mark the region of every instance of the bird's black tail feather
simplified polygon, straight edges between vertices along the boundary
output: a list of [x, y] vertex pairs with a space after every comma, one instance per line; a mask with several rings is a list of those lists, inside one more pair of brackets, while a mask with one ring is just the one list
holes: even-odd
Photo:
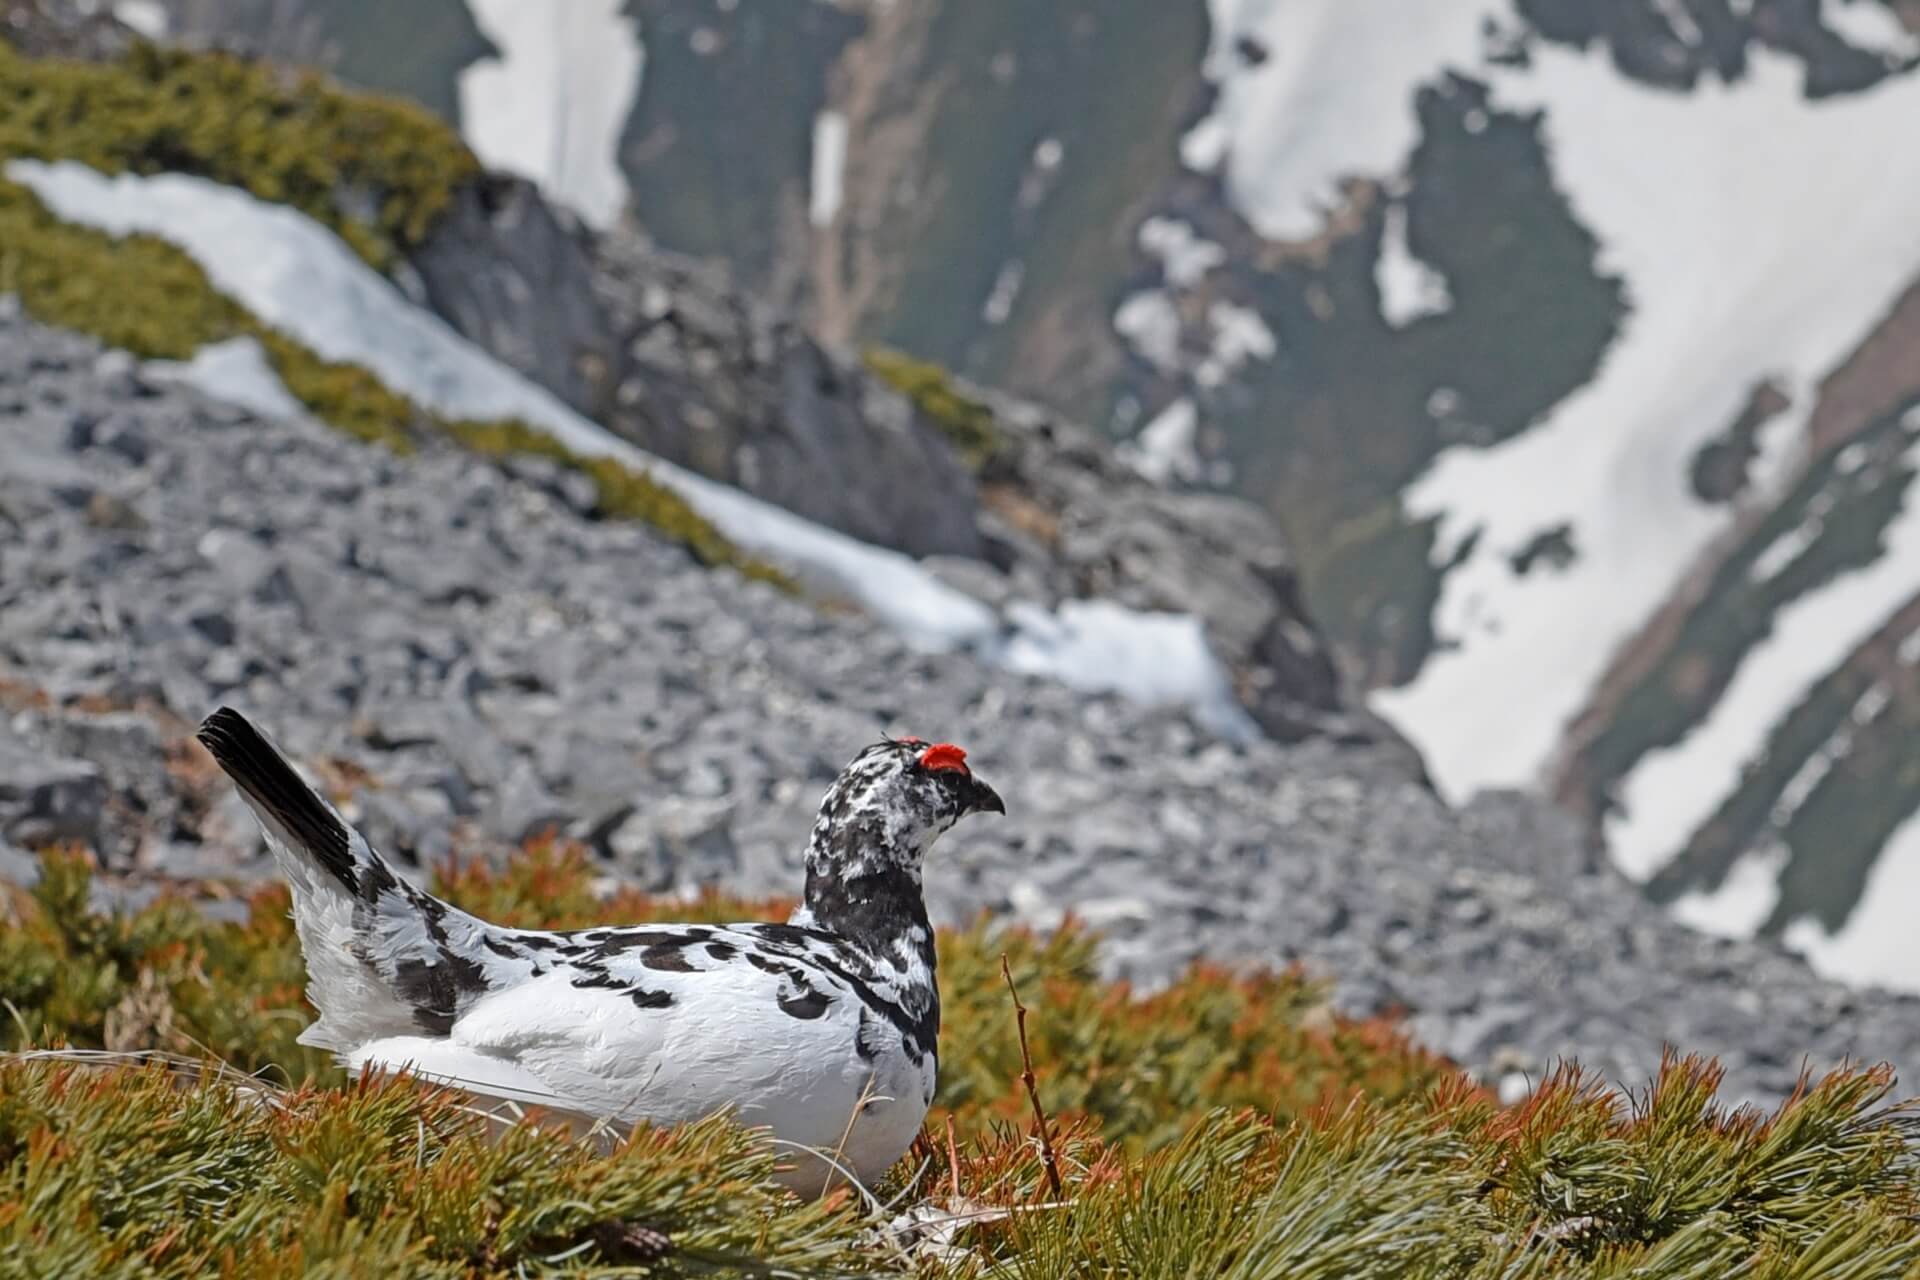
[[323, 869], [357, 895], [361, 888], [352, 851], [350, 831], [341, 819], [329, 808], [258, 729], [232, 708], [221, 707], [206, 718], [197, 733], [199, 740], [240, 789], [259, 809], [279, 823]]

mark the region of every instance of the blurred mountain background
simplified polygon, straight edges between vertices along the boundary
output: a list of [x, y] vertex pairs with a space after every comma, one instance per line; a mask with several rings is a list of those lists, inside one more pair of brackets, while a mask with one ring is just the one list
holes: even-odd
[[834, 345], [895, 348], [1105, 429], [1120, 456], [1158, 479], [1255, 498], [1285, 532], [1310, 611], [1331, 638], [1344, 674], [1412, 742], [1449, 799], [1490, 787], [1538, 788], [1580, 819], [1593, 847], [1698, 927], [1781, 936], [1833, 975], [1920, 987], [1902, 906], [1920, 887], [1920, 516], [1911, 493], [1920, 416], [1920, 1], [1907, 0], [1118, 0], [844, 0], [573, 0], [562, 7], [456, 0], [147, 0], [114, 6], [123, 19], [187, 44], [236, 44], [416, 99], [455, 124], [486, 163], [526, 175], [584, 219], [712, 265]]

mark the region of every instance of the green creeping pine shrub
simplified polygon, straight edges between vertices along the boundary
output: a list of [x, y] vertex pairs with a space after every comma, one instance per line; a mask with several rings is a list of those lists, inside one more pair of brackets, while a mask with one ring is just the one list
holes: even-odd
[[293, 206], [336, 231], [368, 262], [382, 272], [423, 239], [458, 187], [480, 173], [478, 162], [453, 129], [420, 107], [370, 94], [344, 92], [313, 73], [298, 73], [221, 54], [164, 51], [141, 44], [119, 61], [96, 63], [26, 58], [0, 41], [0, 156], [79, 161], [106, 172], [185, 172], [246, 189], [262, 199]]
[[149, 235], [118, 238], [56, 219], [28, 188], [0, 179], [0, 292], [16, 292], [27, 311], [45, 323], [86, 333], [144, 358], [187, 360], [203, 345], [242, 335], [256, 337], [289, 391], [320, 419], [358, 439], [406, 454], [422, 440], [439, 434], [492, 457], [538, 454], [589, 476], [604, 516], [647, 523], [709, 566], [730, 568], [795, 594], [799, 586], [777, 568], [745, 554], [673, 491], [613, 459], [582, 456], [522, 421], [450, 421], [427, 413], [356, 364], [328, 362], [286, 334], [263, 324], [216, 289], [188, 253]]
[[865, 352], [864, 361], [870, 372], [907, 397], [918, 411], [942, 432], [968, 467], [976, 472], [982, 470], [1000, 451], [1005, 443], [989, 406], [960, 393], [944, 368], [891, 349], [876, 347]]
[[247, 923], [211, 923], [186, 901], [166, 897], [134, 915], [93, 913], [87, 906], [91, 872], [84, 855], [51, 851], [42, 857], [43, 877], [29, 894], [0, 895], [0, 1049], [66, 1044], [84, 1047], [209, 1053], [244, 1072], [267, 1072], [283, 1080], [339, 1082], [344, 1078], [326, 1053], [297, 1044], [296, 1038], [312, 1018], [302, 999], [306, 976], [284, 888], [276, 886], [253, 896]]
[[862, 1245], [860, 1224], [844, 1200], [801, 1206], [767, 1181], [774, 1161], [739, 1128], [718, 1117], [671, 1131], [642, 1132], [607, 1155], [528, 1125], [496, 1130], [451, 1096], [400, 1081], [288, 1093], [253, 1088], [212, 1071], [182, 1082], [162, 1066], [101, 1072], [66, 1062], [0, 1060], [0, 1274], [26, 1277], [458, 1277], [549, 1274], [744, 1275], [848, 1276], [877, 1274], [887, 1258]]
[[[1144, 1001], [1093, 973], [1090, 938], [1075, 930], [1047, 940], [982, 924], [939, 936], [945, 1009], [939, 1113], [880, 1193], [931, 1214], [965, 1215], [948, 1258], [909, 1257], [883, 1243], [872, 1216], [851, 1196], [804, 1207], [765, 1186], [766, 1161], [720, 1121], [640, 1135], [608, 1154], [523, 1126], [501, 1137], [451, 1097], [397, 1083], [341, 1085], [338, 1070], [292, 1041], [309, 1016], [298, 993], [304, 971], [280, 887], [255, 895], [248, 924], [217, 923], [169, 899], [128, 917], [89, 913], [85, 857], [46, 854], [40, 887], [0, 897], [0, 1043], [212, 1050], [240, 1069], [275, 1067], [301, 1087], [286, 1093], [218, 1067], [100, 1068], [44, 1055], [0, 1056], [0, 1275], [507, 1275], [591, 1270], [598, 1274], [1329, 1280], [1920, 1280], [1920, 1112], [1887, 1104], [1888, 1072], [1843, 1072], [1807, 1085], [1771, 1117], [1717, 1106], [1718, 1069], [1697, 1060], [1668, 1060], [1652, 1089], [1622, 1099], [1571, 1069], [1549, 1078], [1526, 1104], [1508, 1110], [1383, 1025], [1340, 1018], [1296, 974], [1244, 979], [1201, 967]], [[513, 925], [566, 927], [675, 918], [714, 920], [778, 916], [783, 905], [598, 896], [584, 855], [544, 843], [497, 872], [475, 865], [443, 876], [439, 889], [468, 909]], [[1020, 984], [1064, 1190], [1052, 1199], [1018, 1079], [1019, 1050], [998, 964], [1005, 953]]]
[[[966, 1240], [991, 1265], [970, 1273], [1044, 1280], [1065, 1276], [1222, 1277], [1234, 1280], [1898, 1280], [1920, 1276], [1912, 1112], [1881, 1107], [1890, 1080], [1885, 1073], [1842, 1073], [1810, 1087], [1769, 1120], [1706, 1105], [1718, 1073], [1699, 1061], [1668, 1061], [1653, 1094], [1624, 1109], [1571, 1074], [1549, 1082], [1533, 1104], [1506, 1113], [1453, 1087], [1398, 1103], [1363, 1097], [1277, 1129], [1252, 1113], [1215, 1112], [1174, 1147], [1125, 1163], [1083, 1146], [1064, 1151], [1073, 1169], [1062, 1210], [1027, 1209], [977, 1228]], [[1045, 1185], [1030, 1141], [1003, 1147], [994, 1202], [1030, 1206]], [[1543, 1147], [1554, 1153], [1544, 1165], [1533, 1161]]]

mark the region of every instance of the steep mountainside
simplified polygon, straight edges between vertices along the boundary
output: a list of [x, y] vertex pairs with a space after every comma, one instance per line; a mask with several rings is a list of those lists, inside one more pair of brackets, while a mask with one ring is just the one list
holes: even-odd
[[[1136, 4], [611, 3], [579, 6], [565, 32], [532, 30], [491, 0], [386, 8], [180, 0], [173, 30], [192, 39], [236, 32], [454, 112], [480, 152], [520, 166], [602, 225], [620, 220], [605, 187], [616, 162], [629, 220], [660, 246], [711, 260], [830, 340], [896, 346], [1140, 440], [1148, 469], [1199, 484], [1229, 483], [1266, 504], [1294, 547], [1308, 599], [1381, 711], [1417, 743], [1446, 794], [1524, 784], [1556, 796], [1659, 898], [1711, 929], [1781, 933], [1838, 974], [1920, 985], [1899, 906], [1920, 878], [1920, 694], [1906, 641], [1920, 600], [1920, 521], [1909, 501], [1920, 372], [1920, 247], [1909, 212], [1920, 192], [1909, 126], [1920, 112], [1920, 5], [1906, 0], [1437, 0], [1412, 14], [1395, 0]], [[577, 89], [626, 75], [642, 64], [632, 94]]]

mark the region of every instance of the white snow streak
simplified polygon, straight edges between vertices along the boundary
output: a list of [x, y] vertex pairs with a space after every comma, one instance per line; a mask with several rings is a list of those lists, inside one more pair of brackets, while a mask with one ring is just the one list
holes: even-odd
[[[1493, 73], [1498, 101], [1517, 110], [1543, 109], [1556, 182], [1605, 246], [1605, 266], [1629, 280], [1635, 309], [1595, 380], [1561, 403], [1544, 424], [1491, 449], [1448, 451], [1405, 496], [1410, 515], [1439, 515], [1442, 547], [1480, 529], [1479, 551], [1447, 579], [1435, 622], [1455, 648], [1435, 654], [1412, 686], [1378, 695], [1374, 705], [1417, 741], [1447, 795], [1533, 782], [1612, 653], [1669, 596], [1683, 570], [1730, 516], [1692, 498], [1686, 472], [1693, 451], [1739, 413], [1757, 367], [1777, 372], [1799, 408], [1763, 434], [1762, 486], [1775, 483], [1820, 378], [1846, 356], [1920, 270], [1920, 243], [1908, 212], [1920, 201], [1920, 166], [1888, 166], [1885, 144], [1920, 116], [1920, 77], [1890, 81], [1868, 94], [1810, 102], [1801, 96], [1799, 68], [1777, 55], [1756, 52], [1749, 77], [1731, 88], [1708, 78], [1689, 96], [1642, 87], [1617, 75], [1601, 50], [1585, 55], [1540, 46], [1528, 71]], [[1768, 723], [1835, 660], [1833, 635], [1858, 635], [1920, 572], [1905, 520], [1884, 562], [1867, 585], [1834, 584], [1860, 613], [1826, 617], [1824, 641], [1787, 626], [1746, 665], [1767, 678], [1739, 681], [1695, 746], [1643, 766], [1632, 780], [1622, 862], [1643, 871], [1659, 859], [1757, 748]], [[1539, 529], [1570, 521], [1579, 560], [1564, 573], [1516, 579], [1503, 557]]]
[[629, 190], [618, 160], [619, 139], [639, 91], [645, 53], [633, 21], [622, 15], [622, 0], [565, 0], [557, 5], [530, 0], [467, 0], [478, 28], [501, 52], [500, 58], [478, 61], [461, 73], [457, 87], [463, 134], [477, 155], [490, 166], [534, 179], [549, 196], [569, 206], [595, 227], [611, 226], [623, 211]]
[[1172, 402], [1150, 420], [1133, 440], [1122, 442], [1118, 449], [1119, 457], [1146, 478], [1162, 486], [1176, 480], [1192, 482], [1201, 474], [1201, 465], [1196, 442], [1199, 415], [1192, 399], [1182, 398]]
[[1749, 571], [1749, 580], [1761, 585], [1780, 575], [1816, 544], [1826, 527], [1823, 514], [1810, 514], [1797, 525], [1781, 534], [1756, 557]]
[[1607, 824], [1608, 841], [1615, 860], [1629, 875], [1645, 878], [1671, 856], [1741, 783], [1743, 767], [1760, 755], [1770, 729], [1800, 701], [1810, 685], [1831, 671], [1920, 589], [1920, 496], [1910, 486], [1901, 511], [1886, 534], [1884, 553], [1868, 566], [1843, 575], [1792, 602], [1777, 615], [1770, 636], [1746, 654], [1724, 696], [1679, 744], [1648, 753], [1623, 781], [1619, 793], [1621, 809]]
[[994, 283], [982, 308], [982, 317], [990, 325], [1002, 325], [1010, 317], [1024, 281], [1025, 267], [1022, 261], [1015, 259], [1004, 263], [996, 275]]
[[1654, 0], [1655, 7], [1677, 40], [1687, 47], [1698, 47], [1704, 43], [1704, 34], [1682, 0]]
[[1452, 299], [1448, 282], [1442, 273], [1413, 254], [1408, 237], [1408, 214], [1404, 204], [1396, 202], [1386, 212], [1380, 255], [1375, 268], [1376, 285], [1379, 290], [1382, 316], [1392, 328], [1400, 329], [1426, 317], [1443, 314], [1451, 309]]
[[1030, 605], [1010, 612], [1009, 627], [986, 605], [941, 583], [906, 555], [865, 544], [648, 454], [571, 410], [557, 398], [479, 351], [433, 315], [414, 306], [329, 231], [291, 208], [261, 202], [245, 192], [186, 175], [107, 177], [80, 164], [16, 161], [4, 166], [7, 177], [31, 187], [57, 216], [122, 235], [139, 232], [163, 237], [196, 258], [216, 288], [330, 360], [360, 363], [396, 391], [437, 412], [458, 418], [522, 418], [584, 455], [615, 457], [671, 487], [736, 543], [848, 594], [879, 620], [926, 650], [970, 647], [988, 661], [1081, 688], [1114, 690], [1145, 702], [1185, 704], [1216, 731], [1239, 736], [1255, 731], [1234, 698], [1227, 674], [1206, 646], [1199, 621], [1183, 615], [1141, 613], [1098, 601], [1068, 603], [1055, 615]]
[[816, 229], [830, 226], [837, 216], [843, 200], [843, 183], [848, 141], [848, 123], [845, 116], [837, 111], [825, 110], [816, 115], [812, 134], [809, 221]]
[[1064, 601], [1053, 614], [1033, 604], [1014, 604], [1008, 614], [1017, 629], [1001, 658], [1010, 670], [1053, 679], [1083, 690], [1125, 689], [1130, 697], [1149, 704], [1206, 706], [1224, 692], [1213, 681], [1219, 667], [1208, 648], [1202, 623], [1191, 615], [1143, 615], [1103, 600]]

